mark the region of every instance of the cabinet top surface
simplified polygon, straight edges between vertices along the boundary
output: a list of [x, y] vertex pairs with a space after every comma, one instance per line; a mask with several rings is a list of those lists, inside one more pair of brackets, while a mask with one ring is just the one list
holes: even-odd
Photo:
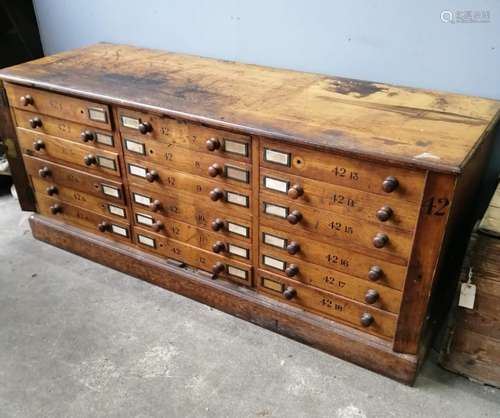
[[151, 111], [257, 135], [324, 148], [341, 153], [428, 169], [456, 173], [460, 171], [481, 139], [493, 126], [498, 117], [500, 102], [494, 100], [310, 73], [290, 71], [115, 44], [101, 43], [92, 46], [61, 53], [23, 64], [0, 70], [0, 79]]

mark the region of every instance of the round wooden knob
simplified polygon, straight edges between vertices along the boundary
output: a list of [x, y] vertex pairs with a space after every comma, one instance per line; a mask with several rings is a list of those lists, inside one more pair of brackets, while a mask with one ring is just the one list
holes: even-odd
[[211, 224], [211, 226], [212, 230], [217, 231], [223, 230], [225, 226], [225, 222], [222, 219], [218, 218], [216, 218]]
[[110, 224], [108, 222], [104, 221], [100, 223], [99, 222], [98, 227], [99, 231], [104, 232], [105, 232], [110, 229]]
[[46, 191], [47, 195], [52, 196], [58, 194], [58, 190], [56, 186], [52, 185], [48, 187], [47, 186]]
[[146, 134], [150, 132], [152, 132], [153, 128], [151, 124], [148, 122], [142, 122], [138, 125], [138, 129], [141, 134]]
[[155, 170], [151, 170], [146, 173], [146, 180], [151, 183], [157, 180], [158, 180], [159, 176], [157, 171]]
[[97, 161], [96, 156], [92, 154], [89, 154], [84, 157], [84, 161], [85, 165], [90, 166], [94, 164], [97, 164]]
[[302, 214], [297, 210], [293, 210], [287, 217], [288, 222], [293, 225], [294, 225], [300, 222], [302, 218]]
[[32, 96], [28, 94], [28, 95], [21, 96], [19, 100], [20, 100], [21, 105], [24, 106], [32, 105], [34, 102], [33, 98]]
[[95, 135], [92, 131], [88, 130], [83, 130], [80, 135], [81, 139], [85, 142], [94, 141], [95, 139]]
[[392, 176], [388, 176], [383, 182], [382, 187], [385, 192], [390, 193], [397, 189], [399, 185], [399, 183], [396, 177]]
[[384, 233], [377, 233], [375, 237], [373, 239], [373, 243], [374, 247], [378, 248], [382, 248], [388, 243], [389, 239], [389, 237]]
[[206, 143], [207, 150], [212, 151], [214, 151], [220, 148], [220, 144], [221, 145], [219, 140], [215, 138], [211, 138], [207, 140]]
[[164, 224], [160, 221], [155, 221], [151, 226], [151, 227], [155, 232], [159, 232], [160, 230], [164, 228]]
[[303, 187], [297, 184], [291, 186], [288, 191], [287, 193], [290, 198], [292, 199], [296, 199], [301, 196], [302, 196], [304, 192]]
[[369, 313], [363, 313], [360, 318], [361, 325], [365, 327], [367, 327], [371, 325], [374, 321], [374, 320], [373, 316]]
[[217, 262], [213, 265], [212, 270], [213, 274], [216, 275], [217, 275], [225, 271], [225, 265], [221, 262]]
[[300, 245], [299, 243], [295, 241], [291, 241], [287, 246], [286, 248], [288, 253], [292, 255], [293, 255], [297, 254], [300, 250]]
[[38, 170], [38, 172], [40, 177], [45, 178], [45, 177], [49, 177], [51, 174], [51, 173], [50, 169], [46, 166], [45, 166]]
[[373, 281], [376, 281], [380, 279], [383, 275], [383, 271], [380, 267], [375, 265], [371, 267], [368, 273], [368, 278]]
[[49, 207], [50, 211], [50, 212], [55, 215], [59, 213], [62, 213], [63, 209], [61, 205], [59, 204], [55, 204]]
[[293, 277], [296, 276], [299, 272], [299, 268], [298, 266], [294, 264], [290, 264], [285, 270], [285, 274], [289, 277]]
[[379, 292], [373, 289], [370, 289], [365, 293], [365, 297], [364, 298], [366, 303], [370, 304], [374, 304], [379, 298]]
[[45, 145], [43, 140], [39, 139], [33, 143], [33, 147], [36, 151], [40, 151], [41, 149], [45, 148]]
[[215, 163], [208, 168], [208, 173], [211, 177], [215, 177], [219, 175], [222, 175], [223, 171], [223, 169], [219, 164]]
[[216, 188], [209, 192], [210, 199], [213, 201], [217, 201], [223, 198], [224, 197], [224, 193], [222, 189], [218, 188]]
[[218, 253], [226, 251], [226, 247], [224, 243], [222, 241], [218, 241], [214, 243], [212, 247], [213, 252]]
[[393, 210], [388, 206], [384, 206], [378, 210], [376, 214], [377, 219], [383, 222], [387, 221], [388, 220], [392, 217], [393, 213]]
[[283, 297], [284, 295], [285, 299], [290, 300], [294, 298], [297, 294], [297, 290], [292, 287], [287, 287], [283, 292]]
[[160, 210], [162, 205], [161, 206], [161, 202], [159, 200], [155, 200], [149, 204], [149, 209], [154, 212], [156, 212]]
[[39, 117], [35, 117], [31, 119], [29, 119], [29, 123], [31, 127], [31, 128], [35, 129], [42, 126], [42, 121]]

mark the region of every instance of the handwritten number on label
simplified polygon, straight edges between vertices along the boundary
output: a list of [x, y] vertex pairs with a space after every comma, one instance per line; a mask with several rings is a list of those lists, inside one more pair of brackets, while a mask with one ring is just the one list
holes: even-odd
[[431, 197], [424, 205], [426, 215], [440, 216], [444, 216], [448, 210], [446, 208], [449, 206], [450, 202], [448, 198], [439, 198]]

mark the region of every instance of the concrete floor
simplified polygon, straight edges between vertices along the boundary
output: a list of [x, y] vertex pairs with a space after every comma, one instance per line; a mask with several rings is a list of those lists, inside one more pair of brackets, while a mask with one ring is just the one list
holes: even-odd
[[0, 200], [0, 417], [283, 417], [500, 417], [500, 391], [476, 384], [440, 369], [432, 359], [426, 363], [415, 388], [407, 387], [283, 337], [159, 288], [34, 240], [29, 232], [26, 215], [20, 212], [16, 201], [6, 194]]

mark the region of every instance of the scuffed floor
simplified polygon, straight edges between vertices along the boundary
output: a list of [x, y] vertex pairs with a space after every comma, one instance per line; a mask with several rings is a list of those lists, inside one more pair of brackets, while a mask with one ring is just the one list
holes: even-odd
[[414, 389], [410, 388], [185, 298], [34, 240], [28, 230], [27, 215], [20, 212], [15, 200], [5, 194], [0, 201], [0, 417], [264, 417], [345, 417], [500, 417], [500, 391], [473, 383], [440, 369], [433, 360], [427, 361]]

